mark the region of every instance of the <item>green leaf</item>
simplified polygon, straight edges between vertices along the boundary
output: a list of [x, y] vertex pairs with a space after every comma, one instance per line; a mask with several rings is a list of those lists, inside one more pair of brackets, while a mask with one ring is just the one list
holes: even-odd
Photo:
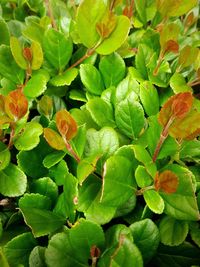
[[24, 93], [26, 97], [30, 98], [34, 98], [40, 96], [46, 89], [46, 85], [47, 81], [46, 76], [45, 76], [42, 74], [36, 74], [32, 76], [30, 80], [29, 80], [24, 88]]
[[96, 0], [95, 2], [92, 0], [84, 0], [86, 1], [82, 1], [78, 8], [77, 13], [76, 21], [77, 25], [77, 30], [81, 41], [86, 47], [91, 48], [96, 45], [100, 38], [100, 37], [96, 30], [96, 24], [101, 20], [107, 9], [107, 6], [105, 1], [100, 0]]
[[101, 228], [98, 224], [82, 219], [80, 219], [74, 227], [65, 233], [60, 233], [53, 236], [50, 241], [47, 249], [45, 253], [46, 260], [48, 267], [58, 267], [71, 266], [84, 267], [88, 266], [88, 261], [90, 257], [90, 252], [92, 247], [95, 246], [101, 249], [104, 244], [104, 236], [103, 232]]
[[67, 65], [71, 57], [72, 53], [73, 46], [71, 40], [66, 38], [64, 34], [52, 28], [50, 28], [45, 32], [43, 44], [44, 52], [44, 54], [47, 59], [56, 69], [61, 70]]
[[1, 34], [0, 39], [0, 45], [2, 44], [9, 45], [10, 38], [9, 29], [7, 24], [4, 19], [1, 18], [0, 21], [0, 30]]
[[[17, 156], [17, 160], [18, 164], [23, 171], [29, 176], [33, 178], [38, 178], [46, 176], [48, 176], [48, 169], [44, 167], [43, 163], [42, 163], [46, 155], [54, 151], [53, 150], [44, 140], [45, 139], [41, 139], [41, 141], [38, 146], [33, 149], [29, 151], [20, 151]], [[30, 163], [31, 161], [31, 165]]]
[[121, 235], [120, 235], [119, 239], [118, 244], [117, 244], [104, 252], [100, 259], [99, 263], [99, 267], [108, 267], [106, 266], [115, 267], [121, 266], [132, 267], [141, 267], [143, 266], [143, 262], [141, 254], [139, 250], [136, 245], [132, 243], [128, 237]]
[[78, 165], [77, 170], [77, 177], [79, 181], [80, 185], [82, 185], [82, 184], [87, 177], [95, 170], [97, 161], [98, 161], [99, 157], [98, 155], [93, 155], [95, 156], [88, 157], [81, 160]]
[[[147, 133], [148, 147], [151, 154], [153, 156], [155, 149], [160, 138], [161, 133], [162, 131], [162, 127], [158, 122], [157, 116], [152, 116], [148, 118], [149, 122], [149, 129], [148, 127]], [[173, 138], [169, 136], [168, 136], [161, 148], [157, 158], [160, 159], [165, 158], [169, 156], [174, 156], [178, 151], [178, 145], [177, 141]]]
[[20, 210], [21, 210], [24, 217], [26, 223], [31, 229], [35, 237], [39, 237], [47, 235], [55, 231], [61, 227], [65, 223], [65, 219], [64, 217], [54, 213], [50, 211], [48, 205], [49, 198], [46, 197], [39, 194], [25, 194], [21, 199], [20, 197], [19, 206]]
[[14, 142], [15, 147], [19, 150], [30, 150], [37, 146], [39, 144], [40, 140], [39, 136], [43, 133], [43, 129], [42, 127], [39, 123], [32, 121], [33, 122], [28, 122], [22, 132], [16, 139]]
[[91, 175], [87, 179], [83, 184], [79, 191], [78, 206], [78, 211], [83, 211], [86, 218], [87, 219], [93, 221], [99, 224], [104, 224], [109, 222], [114, 216], [116, 211], [116, 207], [112, 207], [100, 202], [101, 189], [102, 183], [101, 179]]
[[161, 241], [164, 245], [173, 246], [177, 246], [184, 242], [189, 230], [188, 223], [184, 221], [180, 221], [173, 218], [169, 216], [166, 216], [162, 218], [159, 224], [160, 237]]
[[164, 210], [165, 204], [163, 198], [159, 195], [157, 191], [153, 190], [148, 190], [146, 191], [145, 191], [143, 195], [146, 203], [150, 209], [151, 210], [155, 213], [158, 214], [162, 214]]
[[23, 195], [26, 190], [27, 185], [27, 181], [26, 176], [22, 170], [17, 166], [11, 163], [5, 168], [6, 169], [0, 171], [0, 193], [4, 195], [5, 196], [12, 197], [16, 197], [22, 195]]
[[39, 42], [33, 41], [32, 40], [31, 49], [32, 53], [32, 57], [31, 66], [32, 70], [36, 70], [40, 69], [41, 66], [43, 62], [43, 53], [42, 48]]
[[117, 86], [120, 81], [124, 78], [125, 74], [125, 65], [124, 61], [118, 53], [113, 53], [109, 55], [101, 58], [99, 65], [99, 69], [102, 75], [105, 86], [107, 88], [111, 86]]
[[65, 180], [66, 173], [68, 173], [68, 167], [65, 161], [63, 160], [62, 159], [59, 163], [49, 169], [49, 173], [48, 176], [50, 176], [55, 182], [58, 186], [63, 185]]
[[153, 180], [151, 176], [149, 174], [144, 166], [138, 165], [138, 166], [135, 172], [135, 178], [138, 186], [141, 188], [148, 186], [150, 186], [152, 184]]
[[189, 86], [187, 84], [183, 76], [182, 75], [182, 74], [176, 72], [176, 73], [172, 74], [174, 75], [170, 78], [170, 85], [173, 90], [174, 93], [176, 94], [189, 91], [192, 91], [192, 88]]
[[4, 252], [10, 266], [17, 266], [21, 264], [26, 267], [28, 267], [28, 263], [29, 255], [32, 250], [37, 244], [36, 240], [34, 239], [32, 234], [29, 232], [25, 233], [24, 233], [15, 237], [10, 241], [8, 242], [4, 248]]
[[23, 70], [18, 66], [14, 60], [11, 52], [10, 47], [9, 47], [5, 45], [1, 45], [0, 48], [0, 73], [1, 75], [9, 80], [10, 80], [16, 84], [23, 84], [24, 76], [24, 70]]
[[190, 223], [190, 234], [193, 241], [199, 248], [200, 246], [200, 230], [199, 223], [197, 222], [192, 222], [194, 223]]
[[161, 245], [159, 247], [156, 257], [152, 263], [151, 262], [152, 266], [163, 267], [173, 266], [182, 267], [194, 266], [199, 265], [199, 256], [200, 250], [195, 246], [187, 242], [186, 242], [181, 245], [176, 247], [173, 246], [173, 247]]
[[129, 160], [124, 157], [118, 156], [112, 156], [106, 161], [104, 165], [103, 180], [102, 190], [100, 202], [106, 204], [110, 206], [118, 207], [126, 203], [130, 197], [134, 194], [135, 190], [133, 181], [132, 172], [132, 166]]
[[143, 109], [141, 105], [137, 100], [136, 102], [134, 95], [130, 95], [130, 97], [120, 102], [116, 107], [115, 114], [115, 118], [117, 126], [121, 132], [130, 138], [133, 139], [137, 138], [139, 135], [144, 126], [145, 122], [144, 113]]
[[111, 156], [119, 147], [119, 142], [117, 134], [114, 129], [113, 129], [109, 127], [104, 127], [99, 131], [94, 130], [96, 129], [89, 129], [87, 132], [87, 137], [85, 149], [85, 156], [87, 157], [91, 156], [100, 155], [102, 156], [102, 160], [104, 160]]
[[48, 168], [48, 169], [52, 167], [58, 163], [63, 159], [66, 154], [66, 152], [62, 151], [57, 151], [53, 152], [49, 154], [44, 158], [43, 163], [44, 167]]
[[29, 266], [32, 267], [44, 267], [45, 265], [45, 255], [44, 257], [45, 252], [45, 248], [40, 246], [36, 246], [31, 252], [29, 258]]
[[6, 168], [10, 162], [11, 156], [10, 150], [7, 147], [4, 143], [0, 142], [0, 171]]
[[139, 249], [142, 254], [144, 262], [145, 263], [149, 262], [156, 252], [160, 241], [160, 238], [159, 231], [156, 225], [152, 220], [148, 219], [144, 219], [144, 220], [139, 221], [132, 224], [129, 227], [133, 236], [133, 238], [134, 242]]
[[83, 84], [89, 92], [95, 95], [101, 95], [102, 91], [104, 90], [104, 86], [102, 78], [100, 73], [95, 66], [94, 66], [90, 64], [81, 64], [80, 69], [80, 74], [81, 80]]
[[149, 116], [157, 114], [159, 111], [159, 98], [158, 93], [156, 89], [150, 82], [146, 81], [140, 84], [140, 98], [145, 111], [147, 114]]
[[25, 70], [26, 70], [28, 66], [28, 62], [26, 60], [23, 55], [23, 49], [21, 45], [19, 40], [15, 37], [13, 35], [10, 39], [10, 48], [13, 56], [15, 60], [19, 67]]
[[38, 193], [45, 196], [49, 197], [50, 201], [51, 200], [54, 204], [58, 196], [58, 189], [57, 185], [53, 182], [53, 180], [48, 177], [44, 177], [39, 179], [38, 179], [31, 184], [30, 187], [30, 191], [33, 193]]
[[89, 100], [86, 105], [87, 110], [89, 111], [92, 118], [100, 127], [102, 127], [106, 126], [115, 127], [115, 125], [113, 113], [113, 109], [111, 105], [102, 99], [97, 97], [94, 98]]
[[78, 69], [74, 68], [73, 68], [69, 70], [67, 70], [63, 73], [58, 74], [58, 75], [53, 77], [50, 81], [51, 84], [55, 86], [62, 86], [67, 85], [69, 86], [77, 76], [78, 74]]
[[144, 1], [136, 0], [135, 2], [135, 6], [138, 16], [140, 20], [143, 24], [146, 24], [147, 20], [147, 11], [146, 2], [148, 1]]
[[139, 161], [143, 163], [146, 169], [146, 170], [151, 176], [153, 178], [155, 177], [157, 170], [156, 166], [153, 162], [151, 157], [147, 151], [142, 146], [138, 145], [133, 145], [132, 147], [134, 151], [135, 155], [135, 158]]
[[10, 267], [6, 258], [2, 250], [2, 248], [0, 248], [0, 266], [5, 267]]
[[165, 169], [170, 170], [176, 174], [178, 176], [179, 180], [179, 184], [176, 192], [172, 194], [167, 194], [163, 192], [159, 192], [162, 197], [165, 203], [165, 213], [170, 216], [178, 220], [193, 220], [191, 221], [199, 220], [199, 215], [196, 198], [195, 196], [194, 189], [192, 182], [194, 178], [192, 172], [185, 168], [175, 164], [171, 165], [167, 165]]
[[128, 18], [128, 17], [122, 15], [117, 17], [116, 26], [115, 28], [108, 38], [105, 38], [101, 44], [100, 44], [96, 50], [96, 52], [103, 55], [107, 55], [110, 54], [118, 49], [124, 43], [128, 36], [130, 28], [130, 21]]

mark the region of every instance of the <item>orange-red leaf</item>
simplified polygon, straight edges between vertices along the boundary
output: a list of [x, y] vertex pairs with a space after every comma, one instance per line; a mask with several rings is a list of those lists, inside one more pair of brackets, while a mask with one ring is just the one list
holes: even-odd
[[7, 114], [11, 119], [18, 120], [25, 116], [28, 110], [28, 102], [26, 98], [21, 89], [17, 89], [15, 90], [10, 92], [5, 98], [5, 110]]
[[172, 40], [168, 40], [165, 45], [164, 49], [164, 53], [169, 52], [178, 53], [179, 49], [179, 45], [176, 41]]
[[101, 21], [96, 24], [96, 29], [99, 35], [104, 39], [104, 38], [108, 38], [111, 33], [112, 33], [116, 26], [116, 18], [115, 14], [109, 11], [110, 12], [107, 12]]
[[32, 58], [32, 52], [31, 48], [27, 47], [23, 49], [23, 55], [26, 60], [30, 62], [31, 62]]
[[160, 110], [158, 119], [161, 125], [164, 127], [172, 116], [175, 119], [183, 119], [190, 111], [192, 107], [194, 97], [193, 99], [193, 97], [191, 92], [184, 92], [175, 95], [169, 98], [169, 99], [164, 105], [161, 110]]
[[67, 110], [61, 110], [56, 113], [56, 125], [60, 134], [62, 135], [63, 139], [68, 141], [69, 140], [73, 138], [77, 133], [77, 126], [76, 122], [71, 115]]
[[65, 148], [65, 144], [61, 136], [55, 131], [49, 128], [44, 128], [44, 137], [50, 146], [57, 150], [64, 150]]
[[157, 173], [155, 179], [154, 184], [155, 188], [157, 191], [161, 190], [165, 192], [166, 193], [175, 193], [177, 189], [178, 185], [178, 178], [176, 174], [171, 171], [167, 170], [161, 173], [162, 174]]

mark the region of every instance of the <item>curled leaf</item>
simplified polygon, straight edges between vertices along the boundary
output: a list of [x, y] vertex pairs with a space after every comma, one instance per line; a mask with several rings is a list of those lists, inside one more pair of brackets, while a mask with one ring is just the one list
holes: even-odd
[[174, 120], [175, 119], [177, 118], [182, 119], [188, 114], [192, 107], [193, 101], [193, 97], [191, 92], [184, 92], [175, 95], [170, 98], [169, 99], [164, 105], [161, 110], [160, 110], [158, 119], [161, 125], [164, 126], [168, 123], [169, 119], [173, 116]]
[[44, 137], [48, 144], [52, 147], [57, 150], [64, 150], [65, 148], [65, 144], [61, 136], [55, 131], [49, 128], [44, 128]]
[[5, 110], [8, 116], [16, 121], [20, 119], [25, 116], [28, 110], [28, 101], [20, 88], [10, 92], [5, 98]]
[[176, 174], [169, 170], [167, 170], [159, 174], [157, 171], [154, 183], [155, 188], [157, 191], [161, 190], [168, 194], [175, 193], [177, 189], [179, 181], [178, 182], [178, 178]]
[[67, 110], [61, 110], [56, 113], [56, 125], [60, 134], [62, 135], [63, 139], [68, 141], [69, 140], [73, 138], [77, 133], [77, 126], [76, 122], [71, 115]]

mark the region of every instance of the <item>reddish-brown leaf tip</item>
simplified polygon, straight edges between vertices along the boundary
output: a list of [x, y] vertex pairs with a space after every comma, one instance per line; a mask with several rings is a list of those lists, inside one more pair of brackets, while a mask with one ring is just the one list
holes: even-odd
[[157, 171], [156, 176], [154, 182], [155, 189], [158, 191], [160, 190], [164, 191], [164, 192], [169, 194], [171, 193], [175, 193], [177, 189], [178, 185], [178, 176], [176, 174], [169, 170], [167, 170], [159, 174]]

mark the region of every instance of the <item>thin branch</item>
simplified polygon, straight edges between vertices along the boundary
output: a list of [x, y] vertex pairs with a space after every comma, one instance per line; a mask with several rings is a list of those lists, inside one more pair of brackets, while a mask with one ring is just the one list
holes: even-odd
[[80, 158], [73, 149], [70, 143], [66, 141], [65, 144], [68, 151], [73, 157], [77, 162], [78, 164], [80, 162]]
[[57, 26], [54, 18], [52, 8], [49, 0], [45, 0], [45, 2], [47, 10], [48, 16], [49, 16], [51, 20], [51, 24], [54, 29], [57, 30]]
[[197, 79], [196, 79], [188, 83], [186, 84], [191, 87], [196, 85], [200, 84], [200, 78], [199, 78]]

